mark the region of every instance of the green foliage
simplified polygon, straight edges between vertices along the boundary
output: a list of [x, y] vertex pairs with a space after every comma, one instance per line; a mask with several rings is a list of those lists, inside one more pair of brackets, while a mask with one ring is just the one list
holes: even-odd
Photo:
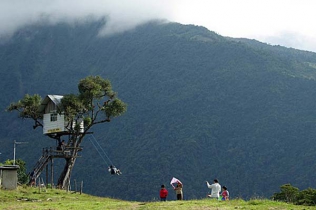
[[294, 203], [296, 200], [297, 196], [299, 192], [299, 189], [295, 187], [294, 187], [290, 184], [285, 184], [280, 187], [281, 191], [282, 192], [276, 193], [272, 196], [272, 198], [273, 200], [282, 201], [290, 203]]
[[[111, 99], [115, 96], [114, 92], [112, 90], [111, 84], [109, 80], [105, 80], [103, 79], [99, 76], [88, 76], [87, 78], [80, 80], [78, 87], [80, 95], [79, 97], [80, 97], [86, 106], [87, 106], [91, 105], [93, 100], [99, 100], [103, 98], [105, 96], [109, 97]], [[94, 107], [90, 107], [90, 109], [92, 108]]]
[[43, 117], [38, 113], [38, 109], [41, 103], [42, 99], [38, 94], [35, 94], [32, 96], [28, 94], [26, 94], [23, 99], [22, 99], [15, 103], [11, 103], [7, 108], [7, 111], [18, 111], [21, 118], [29, 118], [36, 119], [40, 119]]
[[[26, 164], [23, 160], [19, 159], [16, 159], [15, 162], [15, 164], [19, 166], [19, 169], [17, 170], [18, 182], [21, 184], [27, 184], [29, 180], [29, 176], [27, 175]], [[6, 160], [3, 165], [14, 165], [14, 160]]]
[[[100, 76], [89, 76], [84, 79], [80, 80], [78, 87], [79, 93], [78, 95], [71, 94], [63, 96], [62, 102], [62, 106], [67, 117], [72, 120], [75, 119], [84, 118], [84, 120], [87, 124], [84, 126], [88, 129], [94, 124], [102, 123], [108, 121], [113, 117], [119, 116], [125, 112], [127, 106], [124, 102], [117, 98], [115, 93], [112, 90], [111, 84], [109, 80], [101, 78]], [[105, 114], [103, 117], [98, 114], [103, 111]], [[101, 99], [106, 100], [101, 104]]]
[[78, 115], [79, 114], [84, 112], [85, 107], [82, 102], [77, 95], [73, 94], [68, 94], [70, 95], [64, 95], [63, 99], [62, 97], [61, 103], [63, 108], [62, 112], [65, 114], [67, 121], [73, 121]]
[[92, 121], [93, 120], [89, 117], [85, 117], [84, 120], [84, 125], [87, 126], [91, 125]]
[[273, 193], [275, 194], [271, 197], [273, 200], [286, 202], [288, 203], [292, 203], [297, 205], [301, 205], [314, 206], [316, 205], [315, 200], [316, 202], [316, 189], [309, 188], [301, 191], [300, 192], [298, 188], [292, 186], [291, 184], [285, 184], [280, 187], [281, 191], [282, 192], [277, 193]]
[[[110, 81], [99, 76], [89, 76], [79, 81], [78, 87], [79, 94], [68, 94], [64, 95], [61, 101], [62, 107], [63, 108], [57, 111], [65, 115], [67, 122], [72, 122], [81, 118], [86, 119], [86, 128], [87, 130], [94, 124], [110, 121], [110, 118], [119, 116], [125, 112], [127, 106], [124, 102], [117, 98], [115, 93], [113, 92]], [[44, 117], [38, 111], [42, 100], [38, 93], [32, 96], [25, 94], [24, 98], [15, 103], [12, 103], [8, 106], [7, 111], [16, 111], [20, 112], [20, 117], [25, 118], [30, 118], [34, 120], [36, 126], [43, 124], [39, 121]], [[105, 117], [100, 117], [99, 112], [105, 112]], [[104, 98], [105, 96], [106, 98], [104, 103], [100, 104], [100, 100]], [[74, 129], [78, 131], [80, 128], [78, 123]], [[68, 128], [71, 129], [72, 125]]]
[[299, 192], [296, 198], [295, 204], [300, 205], [316, 206], [316, 189], [309, 188], [304, 190], [303, 190]]
[[119, 99], [115, 98], [114, 100], [109, 103], [106, 103], [104, 106], [105, 113], [107, 117], [108, 118], [120, 116], [122, 113], [126, 112], [127, 108], [127, 105]]

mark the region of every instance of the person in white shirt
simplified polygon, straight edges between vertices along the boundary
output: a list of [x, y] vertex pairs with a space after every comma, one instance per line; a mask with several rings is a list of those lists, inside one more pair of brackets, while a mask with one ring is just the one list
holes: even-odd
[[221, 189], [221, 185], [219, 184], [217, 179], [214, 179], [214, 183], [210, 185], [208, 181], [206, 181], [207, 185], [208, 188], [212, 190], [210, 195], [207, 195], [208, 197], [213, 198], [219, 198]]

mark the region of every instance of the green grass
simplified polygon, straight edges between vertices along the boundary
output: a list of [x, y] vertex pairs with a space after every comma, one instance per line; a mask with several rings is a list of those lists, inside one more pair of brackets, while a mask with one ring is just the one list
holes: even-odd
[[316, 207], [302, 206], [297, 206], [281, 202], [277, 202], [269, 200], [259, 199], [254, 199], [249, 201], [245, 201], [240, 199], [235, 199], [228, 201], [220, 201], [208, 199], [179, 201], [155, 202], [133, 202], [94, 196], [54, 189], [47, 189], [46, 192], [40, 192], [38, 188], [22, 187], [18, 187], [18, 190], [0, 190], [0, 209], [9, 210], [36, 210], [40, 209], [53, 210], [82, 210], [127, 209], [137, 210], [154, 209], [167, 209], [173, 210], [182, 209], [199, 210], [197, 209], [219, 210], [242, 209], [265, 210], [312, 209], [316, 209]]

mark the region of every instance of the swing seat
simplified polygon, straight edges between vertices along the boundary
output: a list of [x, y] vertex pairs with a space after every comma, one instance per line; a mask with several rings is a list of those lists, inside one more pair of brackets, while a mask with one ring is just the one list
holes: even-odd
[[121, 175], [122, 174], [120, 170], [115, 168], [111, 168], [108, 170], [111, 175]]

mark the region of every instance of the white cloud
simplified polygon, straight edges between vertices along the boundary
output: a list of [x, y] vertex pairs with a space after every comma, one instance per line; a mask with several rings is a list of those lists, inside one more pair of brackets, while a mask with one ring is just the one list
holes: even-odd
[[84, 21], [86, 17], [90, 17], [97, 19], [102, 17], [106, 17], [108, 21], [106, 27], [99, 33], [104, 34], [109, 34], [131, 29], [137, 25], [152, 19], [165, 19], [186, 24], [192, 24], [204, 26], [224, 36], [251, 38], [266, 42], [273, 44], [278, 44], [299, 49], [310, 50], [316, 52], [315, 42], [316, 38], [316, 29], [313, 22], [316, 18], [316, 13], [313, 11], [316, 7], [316, 0], [310, 0], [216, 0], [116, 0], [118, 1], [109, 0], [0, 0], [0, 36], [11, 34], [18, 29], [26, 25], [46, 22], [44, 23], [54, 24], [60, 22], [73, 22]]
[[[236, 1], [228, 0], [198, 0], [194, 1], [195, 5], [191, 6], [193, 1], [187, 0], [183, 0], [172, 17], [177, 21], [184, 23], [193, 23], [207, 27], [207, 28], [225, 36], [251, 38], [257, 39], [259, 36], [261, 41], [272, 40], [274, 36], [284, 43], [291, 43], [290, 47], [294, 47], [300, 49], [311, 50], [316, 52], [315, 42], [312, 41], [316, 39], [316, 29], [313, 22], [316, 18], [315, 7], [316, 9], [316, 1], [312, 0], [240, 0]], [[288, 35], [290, 31], [293, 37], [283, 36], [287, 33]]]
[[108, 34], [122, 31], [130, 29], [142, 23], [151, 19], [164, 18], [171, 12], [169, 6], [166, 6], [168, 2], [167, 0], [160, 0], [158, 5], [157, 1], [135, 0], [131, 1], [127, 0], [114, 1], [110, 0], [49, 0], [45, 1], [31, 0], [0, 0], [0, 35], [4, 35], [11, 34], [21, 27], [32, 24], [36, 24], [45, 22], [50, 24], [54, 24], [60, 22], [71, 22], [83, 21], [88, 17], [98, 19], [105, 16], [108, 20], [108, 24], [102, 33]]

